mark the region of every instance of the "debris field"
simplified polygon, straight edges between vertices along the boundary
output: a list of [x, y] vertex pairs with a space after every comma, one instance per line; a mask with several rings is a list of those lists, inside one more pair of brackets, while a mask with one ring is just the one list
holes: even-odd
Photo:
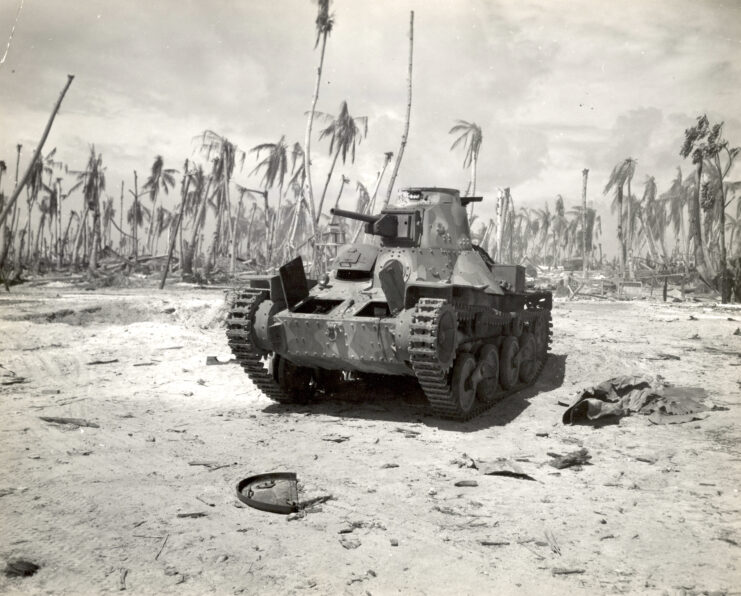
[[[741, 441], [741, 309], [700, 302], [557, 300], [554, 305], [552, 355], [535, 384], [466, 423], [441, 420], [430, 413], [420, 389], [398, 377], [386, 385], [355, 382], [310, 406], [279, 406], [262, 395], [239, 367], [231, 363], [222, 323], [225, 311], [224, 291], [177, 287], [155, 295], [146, 289], [80, 291], [58, 283], [18, 289], [0, 298], [0, 526], [2, 532], [0, 592], [73, 594], [129, 591], [138, 594], [259, 594], [464, 594], [727, 593], [741, 586]], [[672, 386], [702, 388], [702, 410], [675, 423], [654, 423], [642, 412], [570, 425], [563, 422], [564, 413], [587, 388], [625, 375], [659, 375]], [[301, 508], [287, 516], [249, 508], [237, 498], [236, 486], [242, 477], [271, 472], [296, 472]]]

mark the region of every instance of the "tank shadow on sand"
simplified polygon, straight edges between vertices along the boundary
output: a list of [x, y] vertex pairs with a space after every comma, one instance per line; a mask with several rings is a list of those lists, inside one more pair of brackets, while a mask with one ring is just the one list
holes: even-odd
[[425, 396], [414, 378], [393, 376], [383, 377], [384, 382], [353, 381], [348, 383], [340, 390], [328, 395], [320, 395], [315, 402], [306, 405], [296, 404], [271, 404], [262, 411], [269, 413], [293, 412], [297, 413], [332, 416], [343, 418], [398, 422], [413, 422], [450, 431], [471, 432], [494, 426], [503, 426], [515, 419], [528, 407], [531, 398], [558, 388], [563, 384], [567, 355], [551, 354], [537, 381], [533, 385], [505, 398], [487, 411], [467, 422], [460, 422], [438, 418], [429, 409]]

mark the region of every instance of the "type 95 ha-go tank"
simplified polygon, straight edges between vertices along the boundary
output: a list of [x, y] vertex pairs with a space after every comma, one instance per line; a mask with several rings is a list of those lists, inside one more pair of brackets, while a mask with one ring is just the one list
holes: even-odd
[[441, 417], [465, 420], [486, 409], [501, 398], [534, 383], [546, 361], [550, 345], [552, 296], [549, 292], [526, 292], [523, 266], [495, 264], [484, 250], [472, 243], [465, 205], [482, 198], [460, 197], [459, 191], [441, 188], [412, 188], [401, 191], [398, 202], [375, 216], [334, 209], [332, 214], [364, 222], [366, 235], [371, 235], [372, 243], [351, 243], [340, 247], [331, 273], [319, 281], [307, 280], [300, 256], [281, 267], [277, 275], [253, 276], [236, 293], [227, 318], [227, 337], [232, 351], [254, 384], [275, 402], [309, 402], [316, 390], [325, 390], [362, 373], [415, 376], [433, 411]]

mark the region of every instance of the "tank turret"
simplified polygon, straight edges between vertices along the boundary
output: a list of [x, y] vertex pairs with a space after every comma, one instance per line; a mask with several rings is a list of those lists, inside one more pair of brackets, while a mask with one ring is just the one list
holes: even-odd
[[[238, 292], [227, 321], [229, 345], [251, 379], [272, 399], [282, 402], [308, 402], [316, 391], [330, 392], [336, 384], [367, 374], [415, 376], [434, 411], [441, 416], [466, 420], [508, 394], [532, 384], [545, 363], [550, 343], [551, 293], [525, 291], [524, 267], [494, 263], [484, 249], [473, 244], [466, 209], [467, 204], [482, 197], [461, 197], [458, 190], [426, 187], [404, 189], [395, 203], [375, 215], [332, 209], [331, 214], [363, 222], [368, 240], [340, 247], [330, 275], [319, 284], [307, 280], [300, 257], [281, 267], [277, 276], [254, 276]], [[269, 369], [262, 363], [269, 356]]]

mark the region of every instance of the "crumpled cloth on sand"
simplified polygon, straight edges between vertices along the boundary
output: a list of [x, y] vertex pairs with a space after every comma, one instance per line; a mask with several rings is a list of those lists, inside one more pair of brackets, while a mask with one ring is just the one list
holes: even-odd
[[584, 423], [604, 417], [622, 417], [633, 413], [652, 414], [651, 421], [658, 424], [677, 422], [685, 422], [693, 419], [692, 415], [709, 409], [700, 401], [707, 396], [706, 390], [700, 388], [668, 386], [661, 378], [644, 375], [627, 375], [613, 378], [581, 392], [576, 401], [564, 413], [562, 418], [563, 424], [573, 424]]

